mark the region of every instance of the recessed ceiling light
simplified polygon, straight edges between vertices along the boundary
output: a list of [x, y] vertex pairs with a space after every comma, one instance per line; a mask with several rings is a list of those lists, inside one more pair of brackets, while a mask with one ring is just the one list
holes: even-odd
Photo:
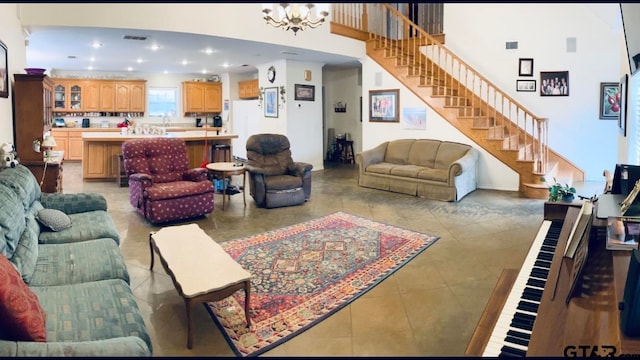
[[102, 47], [103, 45], [102, 43], [95, 41], [97, 42], [93, 42], [92, 47], [97, 49], [98, 48]]
[[96, 58], [95, 60], [95, 57], [90, 57], [89, 60], [91, 62], [95, 62]]
[[182, 61], [182, 65], [187, 65], [188, 63], [188, 62], [186, 59]]
[[143, 62], [144, 61], [140, 58], [139, 58], [135, 61], [139, 64]]
[[166, 70], [163, 71], [164, 74], [168, 74], [168, 71]]
[[224, 63], [222, 66], [225, 68], [228, 68], [229, 66], [229, 64], [228, 63]]
[[128, 67], [127, 70], [128, 71], [133, 71], [133, 68], [132, 67]]
[[210, 48], [206, 48], [204, 52], [208, 55], [212, 54], [214, 51]]
[[88, 70], [93, 70], [93, 66], [88, 66]]
[[151, 50], [156, 51], [160, 49], [160, 46], [156, 44], [152, 44], [151, 49]]
[[205, 70], [204, 68], [202, 71], [202, 74], [206, 74], [207, 72], [206, 68]]

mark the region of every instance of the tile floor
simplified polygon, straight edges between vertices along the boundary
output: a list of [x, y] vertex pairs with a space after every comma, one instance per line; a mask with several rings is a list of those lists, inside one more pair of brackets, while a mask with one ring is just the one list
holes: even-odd
[[[216, 194], [214, 212], [207, 217], [193, 220], [215, 240], [221, 242], [313, 219], [339, 210], [408, 229], [439, 235], [441, 239], [370, 291], [318, 325], [268, 352], [262, 356], [459, 356], [463, 354], [479, 318], [503, 268], [520, 268], [543, 217], [543, 200], [520, 198], [516, 192], [477, 190], [458, 203], [434, 201], [356, 186], [356, 165], [328, 165], [324, 170], [314, 171], [311, 200], [303, 205], [269, 210], [257, 208], [248, 193], [246, 209], [239, 194], [232, 196], [225, 211], [221, 210], [222, 198]], [[63, 187], [65, 193], [82, 192], [99, 192], [107, 198], [110, 212], [121, 236], [121, 248], [131, 275], [131, 284], [152, 339], [154, 356], [235, 356], [203, 305], [194, 309], [194, 349], [186, 349], [186, 324], [184, 304], [161, 266], [157, 265], [150, 271], [149, 232], [158, 229], [138, 215], [128, 201], [128, 187], [119, 187], [113, 182], [82, 182], [81, 163], [65, 162], [64, 167]], [[577, 192], [588, 196], [601, 192], [602, 184], [591, 184], [588, 192]]]

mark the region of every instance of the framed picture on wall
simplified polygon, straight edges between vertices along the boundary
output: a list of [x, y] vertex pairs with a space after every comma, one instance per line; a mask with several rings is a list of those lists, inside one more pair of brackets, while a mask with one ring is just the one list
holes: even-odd
[[627, 105], [627, 100], [628, 74], [623, 74], [625, 75], [621, 78], [619, 86], [620, 86], [620, 111], [619, 115], [618, 120], [619, 129], [621, 134], [626, 137]]
[[600, 83], [600, 114], [599, 118], [604, 119], [617, 120], [620, 116], [621, 107], [620, 106], [621, 102], [620, 83]]
[[393, 89], [389, 90], [369, 90], [369, 116], [369, 122], [399, 122], [399, 89]]
[[516, 88], [518, 92], [535, 92], [536, 90], [536, 80], [517, 80], [516, 83]]
[[295, 89], [294, 99], [298, 101], [314, 101], [315, 99], [315, 86], [313, 85], [309, 85], [295, 84], [294, 91]]
[[519, 76], [533, 76], [533, 59], [531, 58], [520, 58], [519, 61]]
[[540, 96], [569, 96], [569, 71], [555, 71], [553, 72], [540, 72]]
[[271, 87], [269, 88], [265, 88], [264, 93], [264, 116], [267, 117], [278, 118], [278, 87]]
[[5, 44], [0, 41], [0, 97], [4, 98], [8, 98], [9, 91], [8, 72], [8, 59], [7, 48]]

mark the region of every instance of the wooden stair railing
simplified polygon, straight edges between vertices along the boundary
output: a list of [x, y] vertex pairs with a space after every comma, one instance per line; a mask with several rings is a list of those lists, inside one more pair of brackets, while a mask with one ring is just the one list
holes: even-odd
[[[367, 4], [333, 4], [332, 32], [363, 39], [366, 34], [367, 54], [401, 82], [440, 115], [468, 137], [519, 174], [520, 180], [519, 189], [524, 196], [534, 198], [547, 198], [549, 186], [541, 180], [556, 178], [568, 183], [584, 180], [584, 172], [566, 159], [548, 147], [548, 119], [536, 115], [505, 93], [445, 47], [439, 39], [444, 37], [430, 35], [388, 4], [371, 3]], [[340, 26], [353, 29], [351, 35], [343, 28], [338, 31], [338, 24], [334, 30], [334, 22], [340, 22]]]

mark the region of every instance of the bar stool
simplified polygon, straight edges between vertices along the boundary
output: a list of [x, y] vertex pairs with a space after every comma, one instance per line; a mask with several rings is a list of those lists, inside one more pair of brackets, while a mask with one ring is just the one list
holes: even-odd
[[231, 162], [231, 146], [227, 144], [215, 144], [214, 147], [213, 162]]
[[353, 146], [353, 140], [337, 139], [338, 145], [339, 145], [340, 159], [342, 163], [355, 163], [355, 158]]

